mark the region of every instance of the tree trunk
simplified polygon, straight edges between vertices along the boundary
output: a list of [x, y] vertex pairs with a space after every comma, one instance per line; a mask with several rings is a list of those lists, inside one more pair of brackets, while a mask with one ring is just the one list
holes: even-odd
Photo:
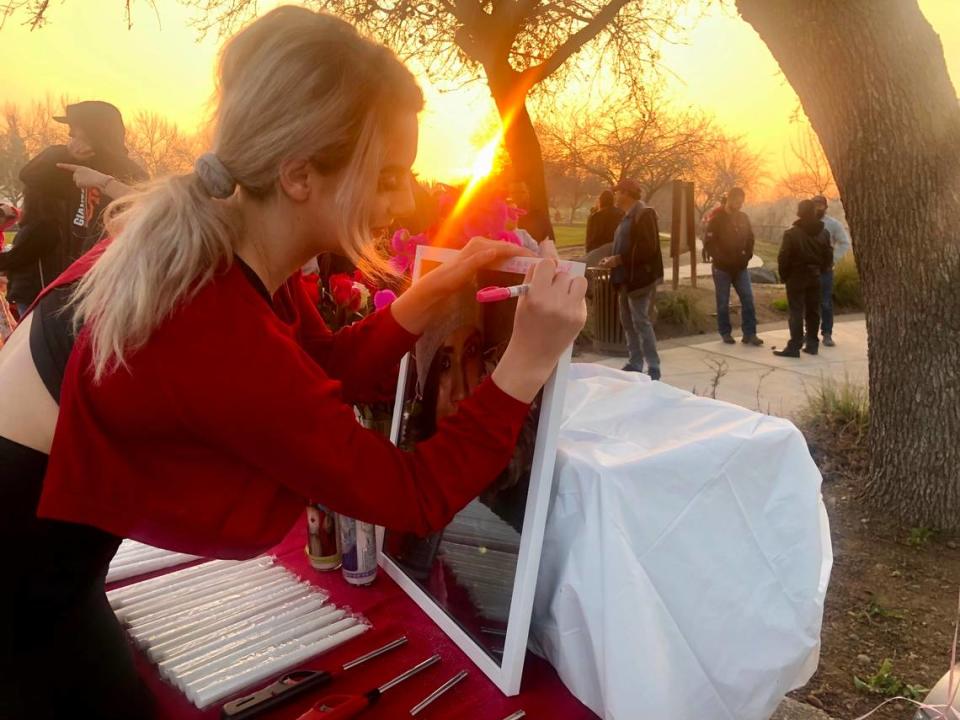
[[960, 242], [960, 108], [947, 71], [941, 43], [913, 0], [736, 0], [739, 11], [764, 40], [797, 94], [824, 148], [838, 186], [850, 228], [865, 301], [869, 344], [870, 450], [871, 470], [865, 496], [870, 505], [909, 525], [955, 530], [960, 524]]
[[488, 84], [502, 122], [506, 128], [504, 143], [511, 160], [516, 178], [525, 182], [530, 193], [530, 209], [541, 213], [550, 222], [549, 202], [545, 179], [545, 168], [540, 144], [533, 124], [526, 107], [526, 99], [529, 89], [523, 85], [520, 74], [510, 68], [504, 69], [485, 67]]

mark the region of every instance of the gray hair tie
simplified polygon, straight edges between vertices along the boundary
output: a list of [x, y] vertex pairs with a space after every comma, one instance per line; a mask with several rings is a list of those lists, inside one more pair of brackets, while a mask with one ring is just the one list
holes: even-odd
[[194, 169], [201, 182], [202, 186], [210, 197], [218, 199], [225, 199], [231, 197], [236, 189], [237, 183], [228, 169], [222, 162], [215, 153], [209, 152], [200, 156], [195, 163]]

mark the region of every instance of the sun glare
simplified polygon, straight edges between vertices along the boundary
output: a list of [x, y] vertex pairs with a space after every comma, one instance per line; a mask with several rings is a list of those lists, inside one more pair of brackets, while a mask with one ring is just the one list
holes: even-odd
[[498, 132], [488, 143], [481, 148], [473, 164], [471, 175], [471, 183], [477, 180], [485, 178], [492, 174], [495, 168], [496, 156], [502, 140], [502, 132]]

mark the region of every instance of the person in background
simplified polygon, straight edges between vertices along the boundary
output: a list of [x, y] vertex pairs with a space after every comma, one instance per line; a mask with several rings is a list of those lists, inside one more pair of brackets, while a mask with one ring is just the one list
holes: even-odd
[[705, 241], [707, 229], [710, 222], [718, 212], [722, 210], [727, 200], [727, 195], [724, 193], [720, 198], [718, 203], [711, 209], [705, 212], [701, 219], [699, 231], [702, 245], [701, 252], [701, 256], [704, 263], [711, 262], [706, 250]]
[[827, 215], [828, 202], [824, 195], [817, 195], [812, 200], [816, 208], [817, 216], [823, 223], [830, 237], [830, 242], [832, 249], [832, 262], [830, 266], [822, 275], [820, 280], [821, 290], [821, 308], [823, 344], [828, 347], [836, 346], [832, 336], [834, 320], [832, 292], [833, 288], [833, 268], [846, 254], [851, 248], [852, 244], [847, 230], [839, 220]]
[[8, 280], [5, 276], [0, 276], [0, 348], [2, 348], [6, 340], [17, 327], [17, 322], [10, 309], [7, 299]]
[[[0, 348], [18, 324], [11, 311], [7, 297], [8, 291], [8, 280], [6, 276], [0, 275]], [[0, 203], [0, 253], [4, 251], [5, 241], [4, 233], [18, 223], [20, 213], [16, 207], [8, 203]]]
[[102, 212], [111, 200], [129, 192], [130, 185], [147, 179], [147, 175], [128, 155], [125, 143], [125, 131], [121, 114], [115, 106], [102, 101], [86, 101], [67, 106], [65, 115], [53, 118], [70, 126], [68, 144], [50, 146], [27, 163], [19, 173], [24, 186], [23, 215], [13, 249], [0, 257], [0, 271], [9, 275], [11, 297], [24, 312], [44, 287], [50, 283], [68, 266], [97, 242], [102, 234]]
[[509, 184], [508, 200], [523, 212], [517, 223], [519, 228], [526, 231], [539, 243], [554, 240], [554, 231], [548, 215], [531, 207], [531, 200], [529, 188], [525, 182], [516, 180]]
[[[20, 213], [16, 206], [9, 203], [0, 203], [0, 233], [7, 232], [19, 221]], [[0, 251], [4, 244], [2, 237], [0, 237]]]
[[[783, 350], [773, 350], [776, 356], [799, 358], [801, 348], [807, 353], [815, 356], [818, 352], [820, 315], [821, 277], [831, 266], [833, 255], [829, 233], [820, 219], [814, 201], [805, 199], [799, 203], [797, 212], [798, 218], [784, 234], [778, 257], [778, 272], [786, 285], [789, 313], [790, 340]], [[806, 326], [806, 334], [804, 343], [804, 322]]]
[[614, 193], [609, 190], [603, 190], [598, 199], [598, 206], [589, 216], [586, 228], [585, 249], [588, 253], [606, 244], [613, 242], [616, 229], [623, 217], [623, 211], [614, 205]]
[[729, 308], [729, 298], [732, 285], [741, 301], [742, 315], [743, 344], [762, 347], [764, 341], [757, 336], [757, 323], [751, 281], [747, 268], [754, 249], [754, 235], [749, 218], [742, 210], [745, 194], [742, 188], [736, 187], [729, 191], [722, 209], [715, 213], [708, 224], [704, 240], [704, 257], [711, 260], [717, 307], [718, 329], [723, 341], [728, 344], [734, 344]]
[[623, 213], [623, 218], [616, 229], [612, 255], [601, 261], [601, 266], [611, 268], [611, 283], [618, 289], [621, 321], [627, 341], [629, 360], [622, 370], [642, 373], [645, 363], [652, 380], [659, 380], [661, 376], [660, 358], [657, 351], [655, 334], [650, 313], [657, 285], [662, 281], [664, 273], [656, 213], [641, 200], [642, 190], [637, 181], [626, 179], [615, 186], [615, 204]]

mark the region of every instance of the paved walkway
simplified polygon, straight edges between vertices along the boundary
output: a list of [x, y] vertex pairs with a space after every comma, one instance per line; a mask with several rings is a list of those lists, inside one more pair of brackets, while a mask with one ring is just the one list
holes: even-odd
[[[761, 325], [758, 333], [766, 345], [758, 348], [741, 344], [725, 345], [717, 335], [704, 335], [665, 341], [659, 344], [664, 382], [703, 395], [711, 395], [713, 384], [717, 382], [716, 398], [752, 409], [785, 417], [793, 417], [806, 406], [807, 391], [826, 377], [842, 381], [845, 377], [856, 383], [866, 385], [868, 377], [866, 329], [863, 315], [844, 315], [837, 318], [833, 335], [837, 345], [833, 348], [821, 347], [819, 356], [802, 355], [801, 359], [781, 358], [772, 355], [772, 347], [783, 348], [789, 336], [785, 323]], [[626, 359], [585, 353], [574, 358], [574, 362], [597, 362], [612, 367], [621, 367]], [[718, 371], [724, 373], [717, 381]]]

